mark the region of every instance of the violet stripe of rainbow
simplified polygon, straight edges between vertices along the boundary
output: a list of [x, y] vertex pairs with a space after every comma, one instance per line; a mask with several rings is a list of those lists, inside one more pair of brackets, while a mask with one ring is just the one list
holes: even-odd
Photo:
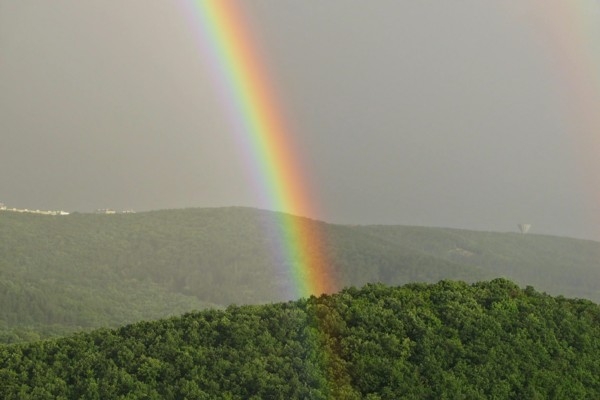
[[[254, 169], [254, 178], [257, 183], [257, 190], [264, 194], [263, 201], [267, 208], [299, 216], [315, 216], [315, 209], [311, 199], [311, 190], [296, 153], [293, 138], [283, 119], [283, 114], [257, 47], [254, 43], [252, 32], [247, 27], [238, 3], [230, 0], [190, 0], [192, 5], [190, 9], [207, 57], [210, 58], [214, 78], [218, 83], [218, 88], [237, 136], [248, 153], [248, 165]], [[284, 257], [296, 296], [304, 296], [336, 291], [326, 254], [325, 238], [319, 224], [306, 218], [294, 218], [290, 215], [282, 214], [279, 222], [281, 241], [279, 251]]]

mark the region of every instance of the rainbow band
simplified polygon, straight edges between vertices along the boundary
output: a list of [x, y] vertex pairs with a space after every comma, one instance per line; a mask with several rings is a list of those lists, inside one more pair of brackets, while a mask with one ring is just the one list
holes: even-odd
[[[573, 142], [583, 182], [596, 204], [600, 198], [600, 181], [598, 173], [600, 169], [600, 0], [563, 1], [559, 0], [531, 0], [536, 14], [534, 29], [540, 33], [539, 42], [545, 47], [557, 77], [558, 86], [563, 95], [565, 128]], [[599, 225], [600, 217], [594, 204], [595, 209], [590, 217]]]
[[[282, 111], [258, 52], [250, 30], [246, 25], [239, 4], [230, 0], [191, 0], [191, 14], [195, 19], [193, 25], [199, 29], [198, 36], [210, 61], [214, 77], [218, 83], [218, 89], [238, 138], [247, 150], [255, 177], [260, 187], [260, 192], [265, 194], [263, 202], [267, 208], [296, 215], [310, 216], [316, 214], [312, 203], [308, 183], [296, 154], [292, 136], [284, 123]], [[336, 291], [324, 248], [324, 238], [318, 223], [304, 218], [297, 218], [283, 214], [280, 221], [280, 235], [282, 240], [279, 251], [282, 252], [290, 273], [295, 297]]]

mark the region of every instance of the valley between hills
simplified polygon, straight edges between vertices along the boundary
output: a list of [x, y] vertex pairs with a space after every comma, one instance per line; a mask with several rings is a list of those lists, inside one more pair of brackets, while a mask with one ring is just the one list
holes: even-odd
[[[277, 231], [269, 228], [281, 223], [281, 215], [273, 212], [241, 207], [169, 210], [109, 215], [75, 213], [60, 217], [0, 212], [0, 343], [26, 342], [104, 327], [117, 327], [140, 321], [157, 319], [209, 308], [223, 308], [232, 304], [262, 304], [292, 300], [286, 266], [272, 256], [273, 247], [277, 244]], [[323, 232], [336, 280], [341, 287], [360, 287], [368, 283], [381, 283], [393, 286], [417, 282], [432, 283], [444, 280], [474, 282], [502, 277], [550, 294], [600, 301], [600, 242], [530, 234], [482, 232], [455, 229], [402, 226], [350, 226], [305, 220]]]

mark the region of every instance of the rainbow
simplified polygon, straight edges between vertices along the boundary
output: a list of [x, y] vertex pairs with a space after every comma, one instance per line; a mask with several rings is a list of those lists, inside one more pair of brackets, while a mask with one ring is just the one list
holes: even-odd
[[326, 253], [324, 236], [319, 224], [307, 218], [298, 218], [293, 216], [313, 216], [318, 214], [312, 200], [313, 196], [293, 139], [293, 135], [286, 123], [280, 101], [269, 78], [270, 74], [262, 61], [261, 53], [244, 18], [239, 2], [228, 0], [187, 0], [186, 5], [203, 52], [207, 59], [223, 105], [227, 112], [237, 139], [246, 151], [250, 168], [257, 186], [257, 192], [263, 195], [261, 202], [268, 209], [281, 212], [278, 226], [281, 242], [276, 250], [283, 255], [292, 283], [293, 295], [303, 297], [313, 294], [330, 293], [336, 291], [332, 272]]
[[[538, 54], [542, 54], [546, 60], [546, 67], [552, 77], [548, 83], [551, 90], [560, 95], [561, 101], [556, 111], [560, 127], [571, 143], [564, 151], [570, 153], [579, 172], [580, 182], [589, 194], [590, 219], [600, 227], [600, 213], [597, 205], [600, 198], [600, 179], [598, 179], [600, 166], [600, 0], [579, 0], [575, 1], [555, 0], [523, 0], [498, 2], [499, 10], [506, 11], [515, 23], [527, 27], [522, 31], [530, 33], [525, 39]], [[598, 237], [599, 230], [591, 235]]]
[[[593, 143], [596, 150], [600, 149], [600, 115], [598, 111], [600, 107], [600, 2], [596, 0], [582, 0], [574, 2], [568, 2], [556, 0], [533, 0], [532, 4], [538, 15], [534, 18], [536, 31], [539, 35], [539, 41], [546, 49], [548, 55], [554, 65], [561, 91], [567, 101], [565, 105], [566, 120], [571, 129], [578, 131], [585, 136], [589, 144]], [[598, 152], [593, 157], [598, 159]]]
[[[561, 118], [574, 145], [575, 156], [580, 166], [581, 179], [596, 204], [600, 198], [600, 181], [597, 176], [600, 169], [600, 1], [593, 0], [564, 1], [560, 0], [531, 0], [532, 8], [536, 14], [532, 16], [534, 32], [538, 34], [538, 42], [543, 46], [555, 72], [557, 86], [564, 100]], [[590, 217], [595, 219], [595, 223], [600, 223], [600, 216], [595, 209]]]

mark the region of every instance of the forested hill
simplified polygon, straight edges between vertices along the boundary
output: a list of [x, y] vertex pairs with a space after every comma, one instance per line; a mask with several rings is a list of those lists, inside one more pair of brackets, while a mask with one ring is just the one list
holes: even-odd
[[[29, 340], [96, 327], [117, 326], [141, 320], [154, 319], [207, 307], [218, 307], [230, 304], [257, 304], [290, 299], [288, 268], [272, 256], [279, 238], [275, 225], [281, 222], [281, 214], [247, 208], [173, 210], [114, 215], [78, 214], [54, 216], [0, 212], [0, 343]], [[330, 259], [340, 287], [376, 282], [394, 285], [412, 282], [436, 282], [442, 279], [473, 281], [503, 276], [511, 278], [521, 285], [532, 285], [549, 293], [600, 300], [600, 243], [556, 237], [397, 226], [348, 226], [305, 220], [324, 232]]]
[[361, 289], [349, 288], [338, 294], [271, 305], [233, 306], [221, 311], [210, 310], [154, 322], [142, 322], [114, 330], [101, 330], [86, 334], [22, 345], [0, 345], [0, 399], [60, 398], [237, 399], [589, 399], [600, 399], [600, 306], [586, 300], [573, 300], [541, 294], [530, 287], [523, 289], [504, 279], [470, 285], [449, 281], [432, 284], [411, 284], [400, 288], [371, 284]]
[[[499, 277], [507, 277], [522, 285], [530, 285], [553, 294], [590, 299], [600, 303], [600, 242], [562, 237], [531, 234], [486, 232], [453, 229], [400, 226], [371, 226], [357, 228], [364, 234], [371, 234], [384, 241], [390, 246], [399, 245], [440, 260], [479, 268], [488, 279]], [[450, 276], [444, 278], [454, 278]]]

